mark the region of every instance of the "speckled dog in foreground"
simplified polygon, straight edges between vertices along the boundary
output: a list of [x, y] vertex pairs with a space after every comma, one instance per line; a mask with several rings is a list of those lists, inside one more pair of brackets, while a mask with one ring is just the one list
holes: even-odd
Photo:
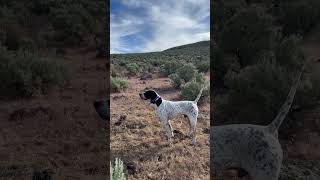
[[214, 174], [222, 170], [237, 168], [245, 170], [248, 173], [252, 180], [277, 180], [279, 176], [281, 165], [282, 165], [283, 153], [281, 146], [278, 139], [278, 129], [285, 118], [291, 106], [304, 69], [303, 67], [295, 83], [292, 87], [285, 102], [282, 106], [278, 114], [270, 124], [266, 126], [247, 124], [236, 124], [211, 127], [210, 131], [211, 147], [210, 154], [211, 152], [211, 164]]

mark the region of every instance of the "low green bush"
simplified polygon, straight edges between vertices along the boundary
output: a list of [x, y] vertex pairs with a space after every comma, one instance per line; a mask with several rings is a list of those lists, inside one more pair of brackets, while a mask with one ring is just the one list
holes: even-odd
[[320, 15], [320, 2], [317, 0], [304, 0], [306, 1], [292, 0], [294, 1], [289, 1], [281, 3], [278, 11], [279, 21], [282, 25], [284, 34], [288, 35], [289, 34], [296, 34], [305, 35], [305, 34], [310, 32], [316, 25], [320, 23], [319, 19]]
[[226, 77], [226, 83], [229, 89], [228, 97], [222, 98], [222, 102], [217, 101], [216, 113], [233, 114], [233, 117], [229, 117], [232, 123], [239, 123], [266, 124], [271, 121], [278, 111], [285, 99], [291, 84], [290, 74], [284, 69], [274, 63], [268, 62], [260, 62], [258, 64], [246, 67], [238, 74], [234, 72], [230, 72]]
[[170, 78], [172, 83], [175, 88], [179, 89], [183, 82], [181, 78], [180, 78], [178, 74], [174, 73], [172, 74], [170, 74], [169, 77]]
[[[289, 71], [285, 68], [274, 62], [265, 61], [245, 68], [238, 74], [236, 73], [229, 73], [226, 77], [226, 82], [229, 88], [228, 93], [221, 96], [215, 99], [215, 111], [216, 111], [214, 119], [218, 120], [222, 124], [225, 120], [229, 123], [245, 123], [265, 125], [271, 122], [275, 117], [279, 111], [280, 107], [284, 103], [290, 88], [292, 86], [297, 75], [297, 69]], [[304, 78], [300, 85], [295, 98], [295, 106], [302, 108], [302, 109], [316, 104], [320, 99], [320, 85], [319, 87], [320, 78], [316, 75], [311, 75], [305, 72]], [[283, 122], [283, 127], [297, 127], [299, 124], [298, 120], [291, 120], [293, 119]]]
[[136, 63], [128, 63], [130, 64], [126, 64], [126, 68], [131, 75], [138, 75], [140, 71], [140, 68], [138, 64]]
[[63, 63], [58, 60], [54, 59], [45, 59], [41, 58], [35, 54], [28, 52], [21, 51], [15, 52], [9, 51], [2, 47], [0, 47], [0, 79], [3, 88], [0, 89], [0, 96], [11, 96], [26, 97], [34, 95], [38, 92], [45, 93], [48, 88], [53, 85], [61, 85], [67, 81], [68, 77], [68, 72]]
[[255, 64], [260, 53], [264, 51], [269, 51], [273, 49], [276, 41], [278, 37], [278, 32], [273, 23], [273, 18], [268, 14], [267, 14], [265, 9], [259, 6], [250, 6], [250, 7], [242, 9], [231, 18], [228, 21], [223, 28], [217, 42], [219, 46], [223, 52], [236, 57], [239, 64], [241, 68], [246, 67], [244, 66]]
[[177, 74], [184, 82], [188, 82], [192, 80], [194, 76], [197, 71], [196, 67], [191, 63], [188, 63], [186, 64], [181, 67], [177, 69]]
[[209, 94], [209, 88], [208, 90], [209, 85], [208, 84], [204, 82], [204, 83], [197, 82], [196, 80], [193, 80], [187, 83], [182, 87], [181, 94], [182, 98], [188, 100], [192, 101], [195, 100], [201, 89], [201, 88], [205, 88], [202, 93], [202, 96], [208, 96]]
[[164, 63], [161, 67], [161, 69], [160, 69], [163, 74], [167, 76], [176, 72], [179, 67], [181, 67], [181, 62], [175, 61], [168, 61]]
[[210, 69], [210, 63], [211, 62], [202, 60], [200, 61], [196, 61], [195, 64], [196, 67], [199, 72], [208, 72]]
[[301, 38], [296, 36], [289, 36], [284, 38], [276, 45], [275, 52], [275, 57], [278, 63], [283, 66], [290, 68], [288, 69], [293, 69], [300, 65], [304, 60], [305, 59], [301, 46]]
[[129, 89], [130, 84], [131, 83], [127, 80], [123, 78], [117, 77], [111, 77], [111, 91], [114, 92], [120, 92], [126, 90], [128, 87]]

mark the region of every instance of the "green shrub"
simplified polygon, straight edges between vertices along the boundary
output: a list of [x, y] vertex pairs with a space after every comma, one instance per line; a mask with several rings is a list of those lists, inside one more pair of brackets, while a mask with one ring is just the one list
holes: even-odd
[[218, 39], [218, 43], [221, 48], [224, 52], [236, 57], [239, 63], [241, 68], [251, 64], [255, 64], [258, 56], [264, 51], [269, 51], [273, 49], [278, 35], [273, 24], [273, 20], [272, 17], [265, 13], [265, 9], [255, 6], [251, 6], [242, 10], [238, 13], [233, 16], [224, 27]]
[[233, 113], [232, 123], [240, 123], [265, 124], [271, 121], [277, 113], [284, 100], [286, 97], [292, 81], [288, 72], [274, 63], [268, 62], [259, 62], [261, 63], [244, 68], [239, 74], [231, 73], [226, 76], [226, 83], [229, 87], [228, 100], [224, 106], [217, 107], [217, 111], [221, 110], [225, 113]]
[[126, 70], [122, 69], [124, 68], [116, 64], [110, 64], [110, 73], [111, 77], [123, 77], [124, 75], [124, 71]]
[[[274, 62], [265, 61], [245, 68], [238, 74], [236, 73], [231, 73], [226, 76], [226, 82], [229, 88], [228, 93], [224, 96], [215, 99], [215, 107], [216, 111], [214, 119], [224, 121], [228, 118], [228, 123], [247, 123], [265, 125], [269, 123], [274, 119], [285, 100], [293, 82], [292, 80], [296, 78], [297, 72], [292, 70], [290, 71], [286, 68], [280, 66]], [[295, 104], [302, 108], [307, 107], [311, 105], [315, 105], [320, 98], [320, 89], [318, 83], [320, 82], [320, 78], [310, 77], [312, 80], [304, 80], [300, 86], [295, 99]], [[285, 127], [295, 127], [300, 123], [297, 121], [291, 120], [289, 121], [285, 121], [283, 125]], [[231, 113], [233, 117], [229, 117]], [[309, 76], [306, 73], [305, 76]]]
[[188, 63], [186, 64], [181, 67], [177, 69], [177, 74], [184, 82], [188, 82], [192, 80], [194, 76], [197, 71], [195, 66], [191, 63]]
[[125, 180], [126, 178], [125, 179], [124, 168], [123, 163], [120, 159], [116, 158], [115, 161], [113, 168], [111, 162], [110, 163], [110, 174], [111, 180]]
[[180, 87], [182, 84], [183, 83], [181, 78], [180, 78], [178, 74], [174, 73], [172, 74], [170, 74], [169, 77], [170, 78], [172, 83], [175, 88], [180, 88]]
[[43, 59], [34, 54], [27, 52], [20, 51], [15, 53], [7, 50], [1, 47], [0, 52], [0, 80], [3, 86], [0, 91], [0, 96], [13, 96], [26, 97], [31, 96], [40, 91], [44, 94], [48, 88], [53, 85], [62, 85], [66, 80], [68, 76], [67, 71], [63, 64], [60, 61], [52, 59]]
[[296, 0], [298, 1], [290, 1], [282, 3], [279, 9], [279, 20], [283, 27], [283, 30], [284, 34], [297, 34], [304, 35], [312, 30], [313, 27], [320, 23], [319, 19], [320, 15], [320, 2], [317, 0], [308, 0], [302, 1]]
[[[194, 80], [187, 83], [183, 86], [181, 91], [181, 95], [183, 98], [184, 99], [192, 101], [195, 100], [201, 89], [202, 88], [204, 87], [206, 83], [202, 83], [198, 82], [195, 80]], [[204, 89], [204, 93], [203, 91], [202, 96], [205, 95], [207, 96], [209, 91]]]
[[277, 45], [275, 49], [275, 55], [278, 63], [283, 66], [290, 68], [295, 68], [299, 65], [304, 61], [304, 56], [301, 47], [301, 38], [294, 36], [288, 36], [290, 37], [286, 37], [278, 44]]
[[[95, 32], [97, 27], [99, 23], [103, 24], [103, 22], [99, 22], [99, 17], [94, 17], [94, 13], [89, 11], [89, 6], [94, 3], [88, 3], [81, 1], [80, 3], [66, 2], [57, 3], [53, 6], [50, 6], [50, 10], [48, 16], [50, 21], [55, 29], [62, 33], [64, 38], [66, 38], [71, 43], [77, 44], [83, 41], [86, 36]], [[102, 17], [106, 15], [100, 16]]]
[[128, 87], [129, 89], [130, 84], [128, 80], [118, 77], [111, 77], [111, 91], [114, 92], [120, 92], [127, 89]]
[[221, 0], [217, 0], [213, 3], [211, 3], [212, 15], [214, 20], [213, 23], [212, 27], [214, 31], [213, 35], [216, 36], [217, 34], [217, 32], [221, 32], [221, 31], [230, 18], [234, 16], [238, 11], [242, 9], [245, 4], [245, 1], [243, 0], [227, 0], [229, 1]]
[[205, 77], [203, 73], [200, 73], [196, 72], [194, 76], [194, 81], [198, 82], [196, 83], [204, 84], [206, 80], [205, 81]]
[[163, 74], [167, 76], [176, 72], [179, 67], [181, 66], [181, 62], [175, 61], [168, 61], [164, 63], [161, 67], [161, 69], [160, 69]]
[[204, 60], [195, 62], [195, 65], [198, 71], [201, 72], [208, 72], [210, 68], [210, 62], [208, 61], [202, 61]]
[[140, 68], [138, 64], [134, 63], [130, 63], [126, 65], [126, 68], [131, 75], [135, 75], [139, 74], [140, 70]]

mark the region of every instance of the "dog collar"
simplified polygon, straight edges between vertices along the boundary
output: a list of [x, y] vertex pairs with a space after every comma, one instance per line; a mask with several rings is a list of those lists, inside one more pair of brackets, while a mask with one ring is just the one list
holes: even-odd
[[156, 99], [155, 97], [152, 101], [151, 99], [151, 103], [155, 104], [157, 100], [159, 100], [161, 98], [157, 93]]

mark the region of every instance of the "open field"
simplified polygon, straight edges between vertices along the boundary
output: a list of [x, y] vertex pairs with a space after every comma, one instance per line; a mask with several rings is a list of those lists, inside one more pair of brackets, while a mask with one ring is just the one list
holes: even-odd
[[[140, 99], [139, 93], [146, 89], [155, 89], [163, 99], [178, 101], [186, 98], [195, 99], [202, 85], [210, 81], [209, 64], [209, 40], [197, 43], [176, 47], [160, 52], [133, 54], [119, 54], [111, 55], [111, 74], [112, 78], [120, 78], [126, 81], [129, 87], [124, 86], [111, 94], [110, 98], [111, 110], [111, 159], [113, 163], [115, 158], [120, 158], [124, 163], [126, 176], [130, 179], [179, 179], [183, 180], [192, 179], [197, 179], [202, 180], [209, 179], [210, 174], [209, 151], [210, 104], [208, 94], [204, 91], [203, 96], [198, 104], [199, 108], [199, 112], [197, 128], [197, 142], [196, 146], [192, 146], [191, 140], [187, 135], [189, 129], [188, 120], [182, 116], [171, 120], [174, 131], [174, 135], [173, 142], [170, 146], [166, 138], [163, 126], [160, 122], [153, 108], [146, 105], [144, 101]], [[192, 89], [196, 94], [190, 93], [183, 99], [182, 92], [187, 89], [192, 91], [186, 86], [191, 83], [195, 83], [195, 89]], [[184, 83], [182, 86], [173, 83], [172, 74]], [[191, 79], [185, 81], [185, 74], [193, 75]], [[111, 88], [118, 83], [111, 83]]]
[[[173, 145], [169, 146], [164, 133], [164, 129], [155, 114], [154, 110], [146, 105], [140, 98], [138, 94], [146, 88], [152, 88], [156, 90], [162, 98], [170, 100], [181, 100], [178, 95], [180, 91], [173, 88], [168, 78], [157, 77], [147, 80], [141, 80], [136, 77], [129, 79], [131, 87], [124, 92], [111, 94], [111, 151], [112, 159], [117, 157], [122, 159], [127, 169], [128, 179], [198, 179], [200, 180], [209, 179], [209, 127], [210, 121], [209, 119], [210, 107], [208, 99], [199, 107], [200, 111], [198, 119], [197, 132], [197, 144], [194, 148], [191, 144], [191, 139], [186, 136], [189, 127], [187, 121], [184, 117], [173, 119], [172, 124], [175, 134]], [[122, 124], [116, 125], [120, 118], [124, 119]]]

